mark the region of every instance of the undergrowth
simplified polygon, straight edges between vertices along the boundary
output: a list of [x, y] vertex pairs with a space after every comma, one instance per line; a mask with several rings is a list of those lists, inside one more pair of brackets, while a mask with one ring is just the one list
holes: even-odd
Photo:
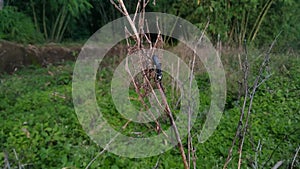
[[[8, 164], [13, 168], [19, 167], [28, 168], [84, 168], [96, 155], [102, 148], [97, 146], [87, 135], [79, 123], [73, 107], [72, 98], [72, 74], [74, 63], [69, 63], [62, 65], [46, 67], [48, 68], [27, 67], [11, 75], [0, 75], [0, 166], [5, 168]], [[296, 149], [300, 143], [300, 106], [299, 102], [300, 92], [300, 59], [291, 58], [287, 61], [278, 60], [272, 76], [267, 82], [260, 87], [254, 100], [252, 119], [244, 149], [243, 168], [252, 168], [255, 164], [259, 168], [272, 168], [276, 162], [282, 160], [284, 168], [290, 167]], [[243, 99], [231, 94], [227, 98], [226, 108], [220, 123], [216, 130], [209, 140], [202, 144], [197, 142], [197, 135], [194, 136], [198, 168], [221, 168], [224, 163], [236, 129], [236, 125], [239, 117], [239, 106]], [[152, 168], [158, 162], [159, 168], [183, 168], [179, 151], [175, 148], [159, 156], [140, 159], [120, 157], [107, 152], [96, 159], [91, 168]], [[97, 74], [96, 93], [98, 103], [104, 115], [113, 126], [120, 128], [126, 123], [126, 119], [122, 118], [114, 107], [109, 93], [110, 89], [109, 80], [113, 72], [110, 68], [104, 68]], [[204, 112], [208, 110], [210, 102], [209, 91], [209, 76], [205, 74], [196, 77], [199, 87], [201, 104], [202, 106], [199, 111]], [[149, 130], [149, 126], [138, 125], [132, 122], [127, 127], [124, 133], [128, 135], [137, 128], [144, 127], [142, 131]], [[238, 157], [235, 149], [229, 168], [236, 168]], [[193, 130], [197, 131], [201, 130], [203, 116], [199, 116]], [[300, 166], [299, 157], [296, 161], [296, 166]], [[155, 135], [154, 131], [144, 136]], [[229, 80], [228, 83], [237, 83]], [[184, 138], [184, 145], [187, 146]], [[259, 144], [260, 148], [256, 149]]]

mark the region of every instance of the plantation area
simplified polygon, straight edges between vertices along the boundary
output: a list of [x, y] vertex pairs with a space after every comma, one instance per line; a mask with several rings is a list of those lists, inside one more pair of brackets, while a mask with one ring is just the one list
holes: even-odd
[[0, 168], [7, 169], [17, 168], [22, 169], [57, 168], [65, 169], [94, 168], [105, 168], [188, 169], [192, 168], [255, 169], [300, 169], [300, 25], [299, 0], [197, 0], [191, 1], [155, 0], [56, 0], [0, 0]]

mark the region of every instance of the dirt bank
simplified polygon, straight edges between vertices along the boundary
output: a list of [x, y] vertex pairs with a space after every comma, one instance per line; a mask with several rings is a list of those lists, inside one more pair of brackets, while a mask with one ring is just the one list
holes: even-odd
[[[0, 74], [4, 72], [12, 73], [18, 70], [19, 68], [30, 65], [35, 65], [46, 66], [49, 64], [55, 64], [62, 63], [66, 61], [75, 61], [77, 57], [81, 50], [82, 46], [80, 45], [76, 45], [65, 47], [67, 46], [62, 46], [58, 44], [49, 44], [40, 46], [34, 45], [23, 45], [7, 41], [0, 40]], [[126, 52], [126, 46], [122, 45], [123, 44], [118, 44], [108, 51], [107, 56], [124, 55]]]
[[56, 44], [50, 44], [42, 46], [16, 44], [16, 43], [0, 40], [0, 73], [3, 72], [11, 73], [22, 67], [30, 65], [38, 65], [45, 66], [51, 63], [51, 64], [60, 63], [69, 60], [75, 60], [78, 53], [80, 52], [81, 46], [63, 47]]

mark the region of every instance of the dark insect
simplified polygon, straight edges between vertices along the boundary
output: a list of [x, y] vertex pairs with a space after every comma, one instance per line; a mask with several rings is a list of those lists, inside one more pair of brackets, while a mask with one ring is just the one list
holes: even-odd
[[157, 55], [153, 55], [152, 59], [156, 69], [156, 80], [161, 81], [162, 80], [162, 76], [161, 63], [160, 63]]

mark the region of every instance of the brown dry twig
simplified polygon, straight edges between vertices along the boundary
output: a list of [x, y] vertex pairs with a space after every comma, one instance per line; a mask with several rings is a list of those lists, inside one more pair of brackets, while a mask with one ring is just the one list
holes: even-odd
[[236, 132], [232, 142], [232, 144], [228, 152], [228, 154], [227, 158], [223, 167], [223, 169], [227, 168], [228, 165], [232, 158], [233, 149], [237, 141], [238, 140], [239, 140], [238, 151], [239, 156], [238, 163], [238, 169], [240, 169], [241, 168], [243, 147], [249, 123], [252, 110], [252, 106], [254, 97], [257, 91], [258, 87], [267, 80], [270, 76], [263, 77], [263, 73], [268, 70], [268, 65], [270, 61], [270, 55], [271, 51], [275, 44], [280, 34], [281, 33], [279, 33], [274, 40], [271, 45], [265, 56], [265, 57], [259, 69], [258, 74], [256, 77], [252, 86], [249, 85], [249, 81], [248, 77], [250, 72], [249, 67], [250, 66], [248, 60], [246, 45], [246, 43], [244, 47], [245, 49], [245, 57], [243, 70], [244, 74], [243, 80], [244, 82], [244, 88], [245, 92], [243, 106], [242, 104], [240, 118], [238, 123]]
[[291, 166], [291, 169], [293, 169], [295, 165], [294, 165], [297, 157], [300, 150], [300, 145], [296, 150], [296, 152], [293, 158]]
[[[127, 43], [128, 49], [129, 54], [136, 53], [139, 55], [140, 60], [139, 67], [142, 73], [143, 77], [143, 86], [149, 88], [144, 91], [149, 91], [153, 94], [155, 99], [160, 107], [166, 112], [169, 117], [171, 125], [174, 131], [175, 135], [185, 168], [189, 168], [186, 158], [183, 145], [182, 144], [178, 129], [175, 122], [172, 112], [168, 103], [161, 83], [156, 80], [156, 85], [160, 93], [162, 100], [162, 104], [156, 95], [150, 82], [150, 79], [156, 78], [151, 76], [150, 70], [150, 66], [146, 64], [152, 64], [151, 57], [154, 53], [154, 48], [158, 49], [162, 48], [164, 43], [161, 34], [159, 27], [159, 21], [156, 17], [156, 25], [158, 30], [158, 34], [155, 42], [153, 46], [151, 41], [150, 36], [145, 33], [144, 29], [145, 25], [148, 32], [149, 31], [148, 24], [145, 18], [145, 7], [149, 4], [150, 0], [139, 0], [137, 3], [136, 9], [132, 19], [128, 13], [126, 7], [123, 0], [117, 0], [118, 3], [112, 0], [110, 1], [116, 8], [118, 10], [124, 15], [129, 23], [132, 30], [134, 36], [130, 36], [136, 44], [130, 45], [127, 39]], [[136, 92], [139, 96], [139, 99], [145, 107], [146, 105], [143, 100], [144, 95], [142, 95], [135, 79], [129, 71], [128, 64], [126, 70], [130, 76], [134, 86]], [[149, 44], [150, 48], [150, 53], [147, 54], [144, 48], [144, 41]], [[125, 27], [126, 36], [131, 35]], [[155, 120], [156, 125], [160, 128], [159, 123]], [[137, 28], [135, 23], [139, 23]], [[150, 114], [153, 118], [155, 117]]]

